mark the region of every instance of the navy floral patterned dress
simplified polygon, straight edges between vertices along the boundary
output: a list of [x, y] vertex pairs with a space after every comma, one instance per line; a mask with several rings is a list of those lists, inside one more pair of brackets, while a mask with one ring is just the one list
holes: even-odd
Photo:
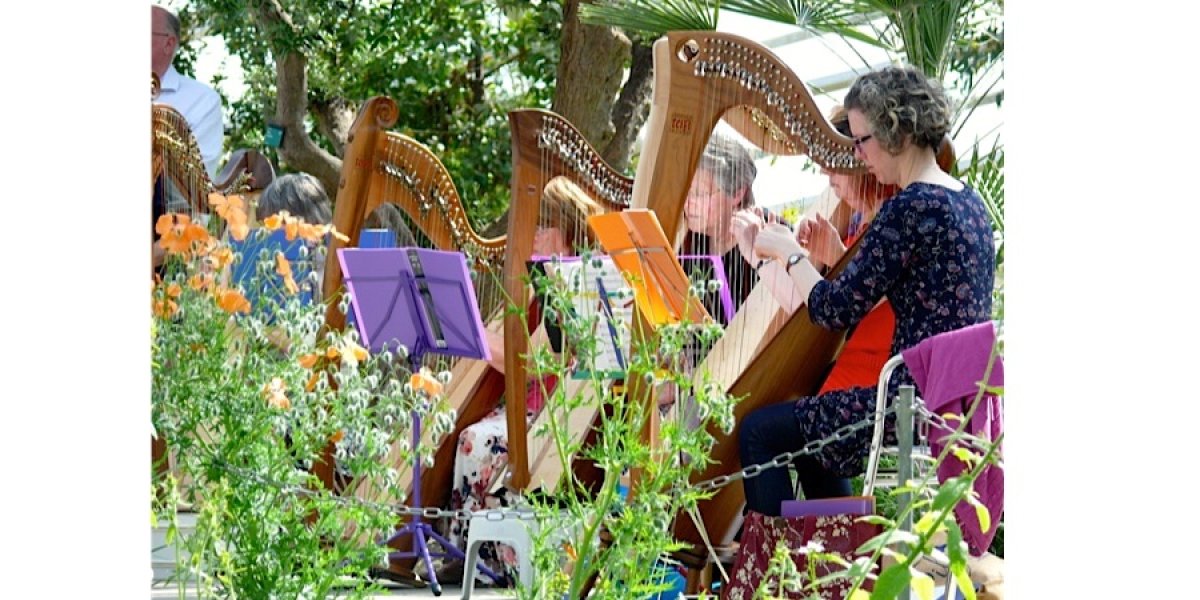
[[[991, 319], [995, 253], [991, 221], [981, 199], [969, 186], [956, 192], [936, 184], [914, 182], [885, 203], [865, 234], [859, 252], [837, 278], [817, 283], [807, 300], [812, 320], [820, 326], [841, 331], [857, 324], [880, 299], [886, 296], [895, 311], [896, 325], [890, 352], [893, 356], [929, 337]], [[807, 440], [823, 439], [839, 428], [867, 417], [875, 408], [875, 388], [860, 387], [801, 398], [795, 402], [795, 415]], [[844, 440], [827, 445], [816, 458], [838, 477], [853, 477], [863, 471], [863, 460], [869, 449], [869, 427]], [[914, 384], [907, 367], [900, 366], [889, 381], [889, 395], [901, 384]]]

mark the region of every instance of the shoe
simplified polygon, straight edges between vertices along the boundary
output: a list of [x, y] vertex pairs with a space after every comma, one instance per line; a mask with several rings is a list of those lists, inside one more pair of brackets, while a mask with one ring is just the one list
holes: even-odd
[[464, 561], [460, 559], [448, 559], [443, 562], [441, 566], [436, 569], [436, 578], [439, 583], [443, 585], [462, 585], [463, 581]]
[[402, 572], [380, 567], [371, 567], [369, 571], [369, 578], [380, 580], [387, 581], [404, 585], [414, 588], [423, 588], [427, 587], [427, 583], [421, 580], [410, 572]]

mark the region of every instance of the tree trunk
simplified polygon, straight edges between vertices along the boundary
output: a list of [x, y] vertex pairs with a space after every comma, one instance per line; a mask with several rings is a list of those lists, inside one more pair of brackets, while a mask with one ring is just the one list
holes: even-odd
[[346, 99], [338, 97], [324, 101], [312, 103], [312, 113], [316, 119], [317, 130], [333, 144], [337, 157], [343, 158], [350, 130], [357, 115], [356, 107]]
[[[607, 147], [615, 132], [612, 120], [614, 105], [624, 77], [624, 68], [631, 44], [625, 35], [613, 27], [586, 25], [580, 22], [578, 16], [580, 0], [568, 0], [565, 6], [560, 45], [561, 51], [552, 110], [571, 122], [597, 151]], [[619, 170], [625, 165], [612, 165]]]
[[634, 144], [650, 110], [650, 100], [653, 84], [653, 60], [652, 45], [635, 39], [631, 51], [632, 57], [629, 76], [613, 109], [611, 121], [615, 129], [613, 136], [601, 152], [605, 161], [618, 170], [625, 170], [630, 161]]
[[279, 150], [281, 158], [293, 169], [308, 173], [320, 180], [331, 200], [336, 197], [342, 161], [319, 147], [310, 136], [304, 123], [309, 110], [307, 94], [307, 57], [281, 43], [274, 32], [294, 31], [294, 27], [290, 17], [277, 0], [261, 0], [254, 3], [254, 16], [261, 30], [267, 32], [268, 42], [275, 58], [277, 90], [275, 121], [284, 128], [283, 140]]

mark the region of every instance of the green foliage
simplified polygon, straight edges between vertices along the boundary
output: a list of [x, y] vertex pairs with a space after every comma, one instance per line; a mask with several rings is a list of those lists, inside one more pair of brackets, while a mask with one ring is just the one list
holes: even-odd
[[[589, 580], [596, 579], [590, 598], [640, 598], [666, 589], [662, 579], [665, 556], [683, 547], [672, 538], [674, 518], [694, 510], [701, 495], [687, 484], [691, 474], [707, 465], [712, 439], [705, 429], [711, 422], [730, 432], [733, 399], [702, 378], [662, 370], [662, 357], [678, 356], [699, 337], [701, 343], [710, 343], [720, 328], [683, 325], [658, 327], [654, 333], [638, 339], [623, 322], [616, 326], [624, 339], [635, 338], [624, 383], [656, 388], [675, 386], [679, 403], [694, 407], [698, 420], [665, 419], [659, 431], [659, 446], [653, 450], [641, 436], [649, 416], [645, 399], [594, 375], [580, 394], [568, 395], [561, 384], [548, 398], [544, 410], [550, 414], [548, 426], [533, 435], [550, 438], [559, 448], [565, 477], [552, 498], [532, 497], [527, 500], [540, 513], [542, 534], [535, 539], [534, 560], [536, 571], [533, 586], [519, 591], [520, 598], [580, 598]], [[598, 338], [583, 333], [593, 331], [599, 315], [581, 316], [570, 310], [577, 294], [560, 276], [539, 277], [535, 283], [547, 296], [547, 314], [562, 315], [565, 345], [562, 355], [554, 355], [544, 346], [534, 350], [532, 375], [554, 374], [565, 382], [577, 368], [593, 374]], [[565, 425], [567, 413], [580, 407], [601, 412], [598, 441], [587, 449], [570, 444]], [[594, 462], [605, 474], [596, 489], [586, 489], [571, 468], [570, 458], [577, 454]], [[641, 474], [635, 490], [623, 501], [620, 492], [623, 474], [630, 470]]]
[[[411, 452], [402, 438], [412, 410], [425, 415], [437, 433], [445, 434], [450, 423], [441, 410], [407, 385], [408, 371], [388, 352], [368, 357], [350, 332], [319, 337], [325, 306], [303, 302], [283, 290], [274, 255], [232, 256], [256, 264], [256, 273], [243, 288], [221, 284], [222, 257], [227, 244], [210, 239], [192, 244], [194, 251], [170, 256], [164, 281], [156, 287], [152, 379], [152, 424], [176, 457], [174, 470], [157, 484], [156, 520], [175, 525], [180, 502], [195, 508], [198, 523], [193, 534], [171, 538], [189, 557], [179, 568], [181, 583], [196, 582], [201, 597], [260, 598], [325, 597], [335, 586], [350, 597], [367, 597], [371, 589], [364, 577], [370, 567], [381, 563], [385, 552], [373, 540], [395, 527], [395, 517], [389, 505], [405, 497], [395, 466], [411, 463]], [[354, 499], [333, 494], [312, 473], [331, 445], [338, 472], [355, 481]], [[238, 309], [236, 300], [253, 289], [265, 294], [252, 308]], [[300, 286], [315, 284], [317, 277], [301, 278]], [[313, 263], [325, 260], [322, 251], [311, 254]]]
[[689, 30], [716, 30], [718, 7], [705, 0], [599, 0], [591, 4], [580, 4], [580, 19], [585, 23], [610, 25], [641, 33], [650, 38], [656, 38], [670, 31]]
[[[229, 105], [227, 148], [261, 147], [266, 122], [275, 112], [275, 64], [266, 34], [276, 35], [282, 47], [301, 51], [308, 60], [309, 107], [344, 99], [355, 105], [380, 94], [395, 99], [400, 109], [397, 129], [431, 147], [454, 176], [473, 222], [479, 228], [496, 219], [507, 205], [511, 161], [506, 112], [518, 107], [549, 106], [553, 91], [562, 16], [560, 3], [546, 0], [507, 0], [503, 2], [408, 0], [364, 3], [344, 1], [306, 0], [284, 3], [294, 27], [270, 32], [262, 31], [253, 16], [254, 0], [196, 0], [186, 17], [224, 40], [231, 53], [241, 59], [248, 90], [243, 98]], [[335, 147], [310, 123], [309, 132], [320, 145], [331, 151]]]

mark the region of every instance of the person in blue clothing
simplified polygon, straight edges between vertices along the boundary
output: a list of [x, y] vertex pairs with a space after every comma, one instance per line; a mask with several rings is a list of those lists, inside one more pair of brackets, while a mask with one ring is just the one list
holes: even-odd
[[[939, 84], [909, 67], [889, 67], [859, 77], [844, 99], [856, 154], [882, 184], [896, 184], [901, 191], [884, 203], [863, 237], [860, 249], [842, 273], [830, 280], [823, 279], [786, 225], [757, 223], [752, 228], [753, 249], [758, 258], [781, 261], [817, 325], [833, 330], [851, 329], [884, 297], [893, 305], [896, 323], [890, 351], [894, 355], [934, 335], [991, 319], [995, 258], [991, 220], [980, 197], [970, 187], [938, 168], [935, 154], [950, 126], [951, 108]], [[855, 387], [784, 402], [757, 410], [742, 420], [738, 446], [743, 465], [763, 464], [784, 451], [794, 451], [874, 413], [875, 388]], [[811, 459], [800, 464], [802, 485], [807, 499], [847, 495], [851, 492], [845, 479], [863, 473], [871, 429], [865, 428], [844, 439], [825, 446]], [[743, 482], [748, 509], [772, 516], [779, 516], [781, 501], [793, 499], [790, 481], [785, 468], [774, 468]], [[889, 395], [900, 385], [914, 383], [909, 371], [901, 366], [889, 380]]]

